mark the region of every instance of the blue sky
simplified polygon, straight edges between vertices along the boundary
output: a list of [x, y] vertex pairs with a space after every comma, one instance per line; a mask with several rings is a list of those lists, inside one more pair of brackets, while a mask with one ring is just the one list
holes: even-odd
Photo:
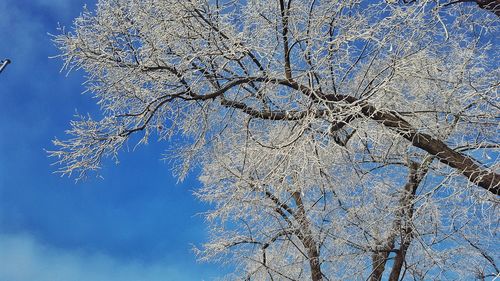
[[53, 172], [56, 168], [50, 165], [55, 159], [49, 159], [44, 149], [54, 149], [50, 141], [56, 136], [64, 138], [64, 130], [77, 109], [79, 113], [94, 112], [98, 109], [90, 95], [83, 95], [83, 72], [73, 72], [68, 77], [60, 71], [62, 60], [48, 58], [58, 54], [48, 33], [57, 34], [58, 23], [68, 27], [86, 3], [93, 8], [93, 0], [1, 0], [0, 5], [0, 59], [9, 58], [13, 61], [0, 76], [0, 223], [0, 281], [22, 281], [133, 280], [210, 280], [219, 275], [219, 268], [213, 265], [197, 263], [191, 249], [191, 244], [201, 244], [207, 235], [202, 216], [195, 216], [206, 209], [190, 193], [200, 184], [191, 177], [178, 185], [169, 165], [160, 159], [168, 144], [153, 142], [132, 152], [122, 153], [119, 165], [109, 164], [102, 171], [103, 179], [92, 179], [76, 184], [74, 179], [62, 178]]

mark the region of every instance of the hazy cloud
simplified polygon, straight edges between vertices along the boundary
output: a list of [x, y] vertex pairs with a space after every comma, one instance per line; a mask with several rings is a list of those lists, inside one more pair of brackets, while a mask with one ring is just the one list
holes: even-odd
[[179, 267], [161, 263], [147, 264], [136, 261], [121, 261], [109, 256], [100, 254], [86, 254], [82, 252], [61, 250], [39, 242], [27, 235], [0, 235], [0, 280], [19, 281], [91, 281], [160, 281], [195, 280], [192, 271], [183, 269]]

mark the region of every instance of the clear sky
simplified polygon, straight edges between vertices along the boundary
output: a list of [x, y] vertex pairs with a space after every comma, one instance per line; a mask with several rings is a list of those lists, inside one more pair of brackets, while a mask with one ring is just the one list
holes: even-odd
[[62, 178], [52, 172], [56, 169], [44, 150], [54, 149], [50, 141], [55, 137], [64, 138], [64, 133], [76, 109], [79, 113], [96, 112], [97, 107], [90, 94], [83, 95], [83, 72], [72, 72], [68, 77], [60, 71], [62, 60], [48, 58], [58, 54], [48, 33], [57, 34], [57, 25], [70, 27], [73, 18], [79, 15], [84, 4], [94, 9], [94, 0], [0, 0], [0, 59], [8, 58], [13, 61], [0, 76], [0, 281], [65, 281], [210, 280], [220, 273], [215, 265], [197, 263], [191, 248], [191, 243], [198, 245], [203, 242], [207, 234], [202, 216], [195, 216], [206, 208], [190, 194], [199, 184], [193, 177], [178, 185], [168, 164], [160, 160], [167, 144], [154, 141], [133, 151], [122, 153], [119, 165], [107, 164], [102, 171], [103, 179], [92, 179], [75, 184], [74, 178]]

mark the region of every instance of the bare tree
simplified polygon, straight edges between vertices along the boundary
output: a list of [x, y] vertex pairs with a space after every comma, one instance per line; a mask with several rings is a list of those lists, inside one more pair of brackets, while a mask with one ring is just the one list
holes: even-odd
[[201, 259], [227, 261], [236, 267], [234, 278], [253, 280], [437, 279], [486, 278], [499, 274], [495, 255], [500, 187], [498, 168], [498, 79], [498, 17], [490, 6], [477, 7], [463, 3], [431, 1], [329, 1], [307, 0], [248, 1], [100, 0], [95, 13], [86, 10], [75, 22], [74, 30], [54, 37], [68, 69], [83, 68], [89, 75], [88, 88], [99, 100], [104, 118], [97, 120], [83, 116], [72, 122], [68, 140], [54, 140], [59, 149], [52, 152], [65, 174], [77, 173], [79, 178], [100, 168], [103, 157], [115, 157], [132, 134], [140, 134], [142, 144], [154, 135], [163, 140], [181, 134], [186, 140], [177, 144], [166, 154], [177, 161], [177, 175], [183, 179], [193, 165], [200, 164], [203, 170], [198, 197], [215, 205], [207, 217], [211, 224], [212, 239], [198, 251]]

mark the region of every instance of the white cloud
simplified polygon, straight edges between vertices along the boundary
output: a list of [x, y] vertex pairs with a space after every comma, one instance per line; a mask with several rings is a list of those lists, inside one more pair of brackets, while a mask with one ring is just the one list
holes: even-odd
[[77, 251], [73, 252], [59, 249], [41, 243], [27, 235], [0, 235], [0, 280], [17, 281], [121, 281], [174, 281], [201, 280], [194, 278], [192, 270], [186, 270], [178, 266], [165, 264], [160, 262], [153, 264], [145, 264], [137, 261], [131, 262], [120, 261], [110, 256], [99, 254], [86, 254]]

